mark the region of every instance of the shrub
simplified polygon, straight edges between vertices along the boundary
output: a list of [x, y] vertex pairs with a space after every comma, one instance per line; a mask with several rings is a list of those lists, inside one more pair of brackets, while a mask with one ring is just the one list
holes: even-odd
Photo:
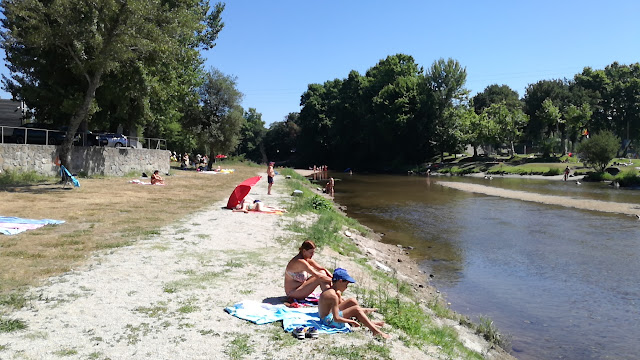
[[611, 132], [609, 131], [603, 131], [580, 143], [577, 149], [584, 164], [593, 167], [596, 172], [604, 172], [610, 161], [615, 157], [620, 145], [620, 139]]

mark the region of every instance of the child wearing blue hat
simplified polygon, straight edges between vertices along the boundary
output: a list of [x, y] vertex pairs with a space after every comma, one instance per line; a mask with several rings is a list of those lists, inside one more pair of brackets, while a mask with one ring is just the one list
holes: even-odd
[[[347, 270], [338, 267], [333, 273], [332, 286], [322, 292], [319, 299], [318, 310], [321, 321], [324, 325], [340, 328], [345, 324], [349, 324], [354, 327], [360, 327], [359, 320], [377, 336], [387, 339], [392, 336], [383, 332], [378, 329], [384, 325], [384, 321], [371, 321], [367, 315], [377, 310], [373, 308], [364, 308], [360, 307], [356, 299], [352, 298], [345, 300], [342, 298], [342, 294], [347, 288], [349, 283], [357, 282], [348, 274]], [[352, 319], [354, 316], [358, 321]]]

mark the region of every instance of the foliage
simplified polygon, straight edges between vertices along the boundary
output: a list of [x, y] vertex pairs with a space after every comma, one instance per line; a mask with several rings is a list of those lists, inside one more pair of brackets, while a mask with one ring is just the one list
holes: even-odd
[[24, 321], [16, 319], [8, 319], [0, 317], [0, 333], [5, 333], [17, 331], [26, 329], [27, 327], [26, 323]]
[[510, 111], [521, 110], [523, 106], [519, 99], [518, 93], [506, 85], [500, 85], [494, 84], [488, 86], [481, 92], [477, 94], [473, 97], [473, 106], [477, 115], [481, 114], [485, 108], [495, 104], [504, 104]]
[[53, 181], [54, 179], [50, 177], [41, 175], [34, 171], [21, 172], [8, 170], [0, 173], [0, 188], [5, 187], [11, 186], [26, 185], [40, 183], [48, 181]]
[[[197, 85], [201, 63], [199, 49], [208, 49], [214, 46], [214, 42], [223, 26], [219, 18], [225, 6], [218, 4], [212, 12], [206, 0], [179, 0], [170, 2], [157, 0], [131, 0], [127, 1], [107, 0], [88, 2], [79, 0], [41, 1], [32, 0], [28, 1], [3, 0], [1, 4], [3, 13], [2, 48], [6, 51], [11, 75], [3, 78], [4, 88], [16, 99], [24, 100], [40, 121], [68, 125], [69, 133], [75, 133], [82, 122], [86, 123], [100, 111], [109, 112], [109, 116], [95, 116], [102, 123], [111, 117], [116, 121], [131, 127], [155, 121], [167, 121], [167, 128], [178, 129], [179, 103], [187, 103], [189, 90]], [[68, 137], [62, 145], [61, 161], [66, 165], [70, 163], [72, 137]], [[160, 132], [163, 128], [156, 123], [155, 129]]]
[[296, 147], [298, 142], [298, 138], [300, 131], [298, 123], [299, 114], [294, 112], [287, 115], [283, 121], [272, 123], [265, 137], [264, 141], [267, 159], [271, 161], [280, 161], [289, 159], [297, 151]]
[[210, 159], [215, 159], [216, 154], [225, 154], [235, 149], [240, 140], [240, 131], [245, 121], [240, 103], [243, 95], [236, 89], [236, 78], [224, 74], [213, 67], [206, 75], [204, 84], [198, 90], [200, 97], [201, 106], [191, 112], [188, 121], [190, 127], [201, 141], [209, 146]]
[[620, 138], [615, 135], [610, 131], [603, 131], [594, 135], [589, 139], [584, 141], [579, 145], [577, 150], [583, 162], [589, 165], [597, 172], [604, 172], [610, 161], [615, 157], [617, 152], [620, 147]]
[[257, 112], [255, 108], [249, 108], [249, 110], [244, 112], [243, 116], [245, 120], [240, 131], [240, 140], [236, 152], [248, 159], [257, 163], [264, 163], [267, 161], [264, 144], [264, 138], [267, 131], [265, 127], [265, 123], [262, 119], [262, 114]]

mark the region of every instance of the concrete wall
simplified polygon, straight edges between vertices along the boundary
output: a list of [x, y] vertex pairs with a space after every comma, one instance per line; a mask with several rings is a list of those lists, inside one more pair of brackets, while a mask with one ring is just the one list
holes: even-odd
[[[170, 166], [169, 160], [170, 152], [165, 150], [97, 147], [74, 147], [72, 154], [72, 163], [70, 171], [74, 173], [80, 173], [91, 175], [122, 176], [130, 172], [140, 173], [145, 172], [150, 175], [155, 170], [159, 170], [163, 174], [169, 172]], [[0, 144], [0, 171], [28, 171], [33, 170], [44, 175], [54, 175], [58, 174], [58, 167], [53, 163], [59, 153], [58, 146], [48, 145]]]

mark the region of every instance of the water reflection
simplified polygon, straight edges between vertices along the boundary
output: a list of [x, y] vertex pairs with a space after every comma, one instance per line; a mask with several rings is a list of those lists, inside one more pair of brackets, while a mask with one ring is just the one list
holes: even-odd
[[[640, 352], [636, 339], [640, 336], [640, 286], [637, 280], [640, 276], [640, 233], [638, 221], [626, 216], [605, 214], [467, 193], [438, 186], [437, 178], [355, 175], [351, 177], [333, 174], [345, 178], [336, 188], [336, 200], [348, 207], [348, 213], [376, 231], [385, 233], [385, 242], [415, 246], [414, 256], [421, 260], [421, 265], [435, 275], [435, 284], [446, 293], [455, 310], [471, 315], [489, 315], [501, 330], [513, 334], [514, 353], [520, 359], [562, 358], [568, 359], [633, 358]], [[635, 191], [616, 190], [601, 184], [585, 184], [580, 186], [567, 182], [496, 178], [489, 184], [510, 189], [611, 201], [638, 202], [639, 197]], [[488, 183], [485, 179], [446, 178], [450, 180]]]

